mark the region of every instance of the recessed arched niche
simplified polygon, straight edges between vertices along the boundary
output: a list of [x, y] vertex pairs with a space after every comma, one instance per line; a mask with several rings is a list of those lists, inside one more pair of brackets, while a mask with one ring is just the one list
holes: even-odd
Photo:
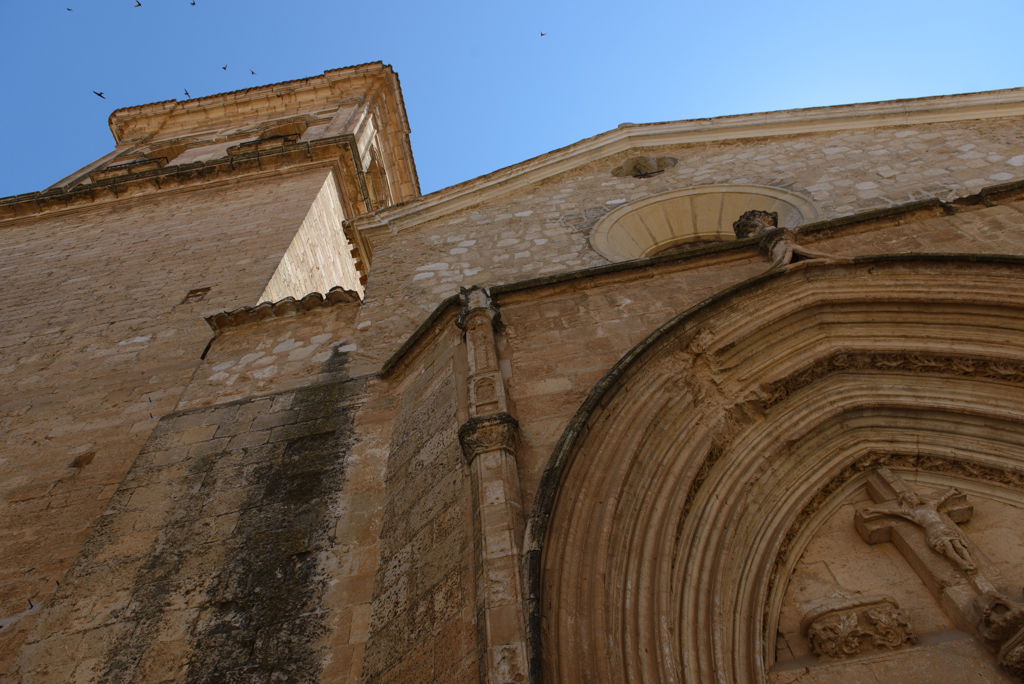
[[593, 249], [611, 261], [621, 261], [651, 256], [686, 245], [735, 240], [732, 225], [744, 212], [754, 209], [778, 213], [780, 226], [795, 227], [816, 219], [820, 213], [806, 197], [784, 189], [758, 185], [707, 185], [659, 194], [622, 206], [608, 215], [594, 228], [590, 238]]

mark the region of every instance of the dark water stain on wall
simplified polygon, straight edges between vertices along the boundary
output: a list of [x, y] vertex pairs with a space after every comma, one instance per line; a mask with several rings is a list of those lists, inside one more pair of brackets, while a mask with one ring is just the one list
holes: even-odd
[[188, 673], [188, 682], [235, 681], [316, 681], [322, 659], [315, 646], [326, 631], [322, 602], [327, 580], [318, 567], [318, 555], [331, 547], [331, 505], [343, 485], [349, 423], [336, 432], [313, 434], [289, 441], [281, 456], [258, 468], [254, 479], [265, 484], [254, 492], [232, 540], [227, 562], [211, 593], [213, 601], [200, 621]]
[[310, 682], [317, 680], [323, 659], [321, 640], [327, 629], [323, 602], [328, 580], [318, 563], [320, 555], [328, 553], [334, 544], [332, 511], [343, 488], [348, 454], [352, 445], [355, 408], [341, 406], [354, 394], [361, 394], [363, 383], [356, 381], [302, 389], [296, 393], [290, 410], [302, 421], [282, 430], [284, 434], [295, 433], [284, 445], [280, 455], [258, 465], [249, 480], [255, 483], [245, 504], [224, 565], [210, 594], [212, 601], [198, 621], [187, 682], [258, 682], [281, 681]]
[[[316, 682], [325, 657], [326, 609], [323, 603], [329, 580], [319, 561], [334, 546], [333, 531], [349, 453], [354, 441], [354, 416], [367, 389], [363, 379], [324, 383], [283, 394], [237, 403], [238, 410], [226, 414], [224, 405], [171, 416], [158, 440], [168, 440], [188, 425], [205, 422], [202, 413], [218, 411], [226, 418], [215, 425], [224, 445], [258, 434], [270, 434], [261, 444], [216, 450], [217, 439], [210, 439], [210, 454], [184, 460], [165, 485], [173, 502], [163, 519], [160, 538], [135, 575], [130, 602], [117, 620], [126, 627], [108, 648], [102, 682], [140, 681], [158, 669], [158, 654], [168, 626], [184, 621], [187, 640], [170, 658], [178, 671], [159, 674], [190, 682]], [[333, 372], [344, 368], [344, 358], [328, 361]], [[122, 516], [140, 516], [140, 511], [126, 511]], [[229, 519], [231, 527], [216, 526]]]
[[[136, 679], [135, 669], [158, 634], [165, 615], [165, 608], [182, 589], [181, 569], [191, 543], [197, 536], [196, 525], [199, 519], [189, 512], [201, 509], [201, 499], [207, 494], [201, 486], [208, 478], [216, 457], [202, 456], [190, 460], [184, 474], [169, 490], [169, 497], [175, 501], [165, 519], [163, 533], [137, 572], [129, 606], [112, 617], [126, 627], [120, 638], [115, 639], [108, 652], [102, 682], [130, 682]], [[109, 545], [117, 543], [117, 536], [105, 534], [106, 530], [100, 528], [94, 535], [83, 554], [89, 560]], [[144, 474], [130, 472], [126, 480], [130, 485], [136, 480], [162, 477], [161, 469], [141, 468]], [[109, 513], [103, 517], [109, 522], [121, 517], [132, 518], [140, 517], [135, 510], [122, 513]], [[122, 485], [124, 492], [130, 500], [133, 490]], [[174, 496], [171, 492], [185, 492], [185, 496]], [[145, 450], [141, 460], [148, 461]]]

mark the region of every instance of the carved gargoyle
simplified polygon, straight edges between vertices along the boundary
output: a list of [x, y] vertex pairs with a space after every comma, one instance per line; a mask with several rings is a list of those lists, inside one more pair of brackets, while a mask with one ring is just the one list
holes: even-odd
[[850, 259], [813, 250], [798, 244], [796, 231], [778, 226], [778, 213], [759, 210], [750, 210], [741, 215], [733, 224], [734, 233], [739, 238], [758, 237], [761, 254], [771, 262], [770, 269], [783, 268], [797, 261], [829, 263], [848, 263]]

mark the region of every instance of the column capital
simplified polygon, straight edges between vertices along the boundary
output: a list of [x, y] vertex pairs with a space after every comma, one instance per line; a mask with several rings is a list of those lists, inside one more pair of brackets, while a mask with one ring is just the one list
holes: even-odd
[[514, 417], [505, 412], [485, 416], [472, 418], [463, 424], [459, 430], [459, 438], [463, 453], [468, 464], [472, 464], [478, 455], [491, 451], [502, 449], [514, 452], [518, 441], [518, 423]]

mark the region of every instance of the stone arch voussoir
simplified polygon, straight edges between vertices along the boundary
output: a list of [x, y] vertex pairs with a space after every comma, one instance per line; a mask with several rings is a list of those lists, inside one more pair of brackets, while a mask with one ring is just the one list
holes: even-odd
[[750, 280], [680, 315], [631, 351], [595, 386], [553, 452], [528, 528], [525, 544], [533, 614], [534, 672], [549, 681], [703, 682], [764, 680], [772, 661], [773, 624], [787, 572], [817, 513], [830, 497], [875, 465], [978, 474], [1024, 486], [1024, 259], [994, 257], [877, 257], [846, 264], [795, 269]]

